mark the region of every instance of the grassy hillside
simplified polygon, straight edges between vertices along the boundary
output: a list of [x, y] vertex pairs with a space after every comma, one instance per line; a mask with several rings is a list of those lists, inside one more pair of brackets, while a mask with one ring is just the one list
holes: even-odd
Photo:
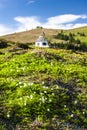
[[30, 43], [35, 42], [35, 41], [42, 32], [45, 32], [47, 38], [54, 36], [53, 35], [53, 34], [57, 34], [58, 30], [51, 29], [47, 29], [41, 28], [43, 29], [39, 28], [36, 28], [38, 29], [34, 29], [27, 31], [19, 33], [15, 33], [10, 35], [3, 36], [2, 38], [3, 38], [9, 41], [20, 42], [24, 43], [29, 42]]
[[[70, 32], [75, 34], [75, 38], [78, 39], [82, 40], [80, 41], [82, 42], [86, 42], [87, 44], [87, 27], [82, 27], [78, 28], [70, 30], [67, 31], [66, 34], [69, 34]], [[79, 34], [84, 33], [85, 35], [86, 36], [82, 36]]]
[[[61, 32], [61, 30], [55, 29], [49, 29], [41, 28], [43, 29], [39, 28], [36, 28], [38, 29], [33, 29], [28, 31], [17, 33], [12, 34], [1, 37], [2, 38], [3, 38], [9, 41], [17, 42], [26, 43], [30, 43], [35, 42], [35, 41], [41, 33], [41, 32], [45, 32], [46, 36], [50, 42], [60, 42], [62, 41], [58, 39], [54, 39], [53, 36], [59, 34], [57, 33]], [[66, 34], [69, 34], [70, 32], [75, 34], [75, 38], [78, 39], [79, 39], [83, 42], [87, 42], [87, 27], [80, 27], [82, 28], [78, 28], [70, 30], [64, 30], [65, 35]], [[78, 32], [80, 33], [84, 33], [85, 35], [85, 37], [79, 35]]]
[[[33, 30], [11, 35], [6, 36], [2, 37], [7, 39], [0, 42], [0, 130], [57, 130], [79, 130], [77, 129], [86, 130], [87, 128], [87, 51], [83, 52], [79, 50], [68, 49], [50, 48], [36, 48], [30, 44], [22, 44], [27, 43], [30, 38], [31, 42], [28, 43], [34, 42], [36, 38], [43, 30], [46, 34], [47, 38], [58, 41], [63, 42], [63, 40], [57, 39], [53, 36], [58, 34], [62, 30], [59, 30], [35, 29], [37, 30]], [[69, 31], [64, 31], [63, 34], [69, 34]], [[76, 29], [71, 31], [77, 35]], [[15, 41], [14, 44], [6, 41]], [[15, 43], [19, 39], [21, 43]], [[79, 30], [80, 35], [84, 32]], [[30, 34], [28, 41], [28, 34]]]

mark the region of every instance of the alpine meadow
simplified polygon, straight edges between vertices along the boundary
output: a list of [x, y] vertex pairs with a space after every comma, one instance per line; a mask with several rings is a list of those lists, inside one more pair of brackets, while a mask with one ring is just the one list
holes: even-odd
[[[0, 130], [87, 130], [87, 26], [73, 29], [69, 30], [48, 29], [44, 28], [38, 26], [36, 29], [28, 30], [23, 32], [10, 34], [2, 36], [0, 36]], [[46, 48], [42, 47], [35, 47], [35, 41], [42, 32], [44, 32], [49, 44], [49, 47]]]

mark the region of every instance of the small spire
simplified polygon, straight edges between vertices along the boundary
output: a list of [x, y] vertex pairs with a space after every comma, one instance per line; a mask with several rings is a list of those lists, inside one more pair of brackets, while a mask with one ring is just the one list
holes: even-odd
[[43, 32], [42, 31], [41, 36], [45, 37], [45, 33]]

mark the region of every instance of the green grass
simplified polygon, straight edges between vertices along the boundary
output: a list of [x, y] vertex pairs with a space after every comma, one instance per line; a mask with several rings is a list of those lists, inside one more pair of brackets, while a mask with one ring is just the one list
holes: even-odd
[[[16, 129], [19, 127], [26, 130], [28, 129], [32, 129], [36, 120], [40, 123], [41, 123], [41, 126], [38, 125], [38, 123], [36, 125], [38, 130], [41, 129], [52, 129], [54, 130], [63, 127], [63, 129], [67, 129], [70, 128], [66, 125], [71, 122], [70, 127], [77, 126], [79, 126], [82, 128], [87, 128], [87, 101], [86, 103], [87, 97], [86, 93], [87, 91], [87, 52], [75, 52], [66, 50], [58, 49], [52, 49], [50, 48], [46, 49], [34, 48], [32, 49], [28, 49], [25, 54], [21, 54], [22, 50], [15, 52], [8, 52], [8, 50], [0, 56], [0, 110], [1, 108], [0, 114], [0, 118], [1, 118], [5, 121], [9, 121], [8, 127], [14, 128]], [[5, 49], [0, 51], [5, 52]]]

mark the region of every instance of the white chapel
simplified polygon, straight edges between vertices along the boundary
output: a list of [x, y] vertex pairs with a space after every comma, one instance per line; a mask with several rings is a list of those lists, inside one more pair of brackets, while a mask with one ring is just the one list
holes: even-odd
[[48, 41], [47, 41], [45, 37], [45, 33], [43, 32], [38, 38], [35, 43], [35, 46], [40, 47], [49, 47]]

